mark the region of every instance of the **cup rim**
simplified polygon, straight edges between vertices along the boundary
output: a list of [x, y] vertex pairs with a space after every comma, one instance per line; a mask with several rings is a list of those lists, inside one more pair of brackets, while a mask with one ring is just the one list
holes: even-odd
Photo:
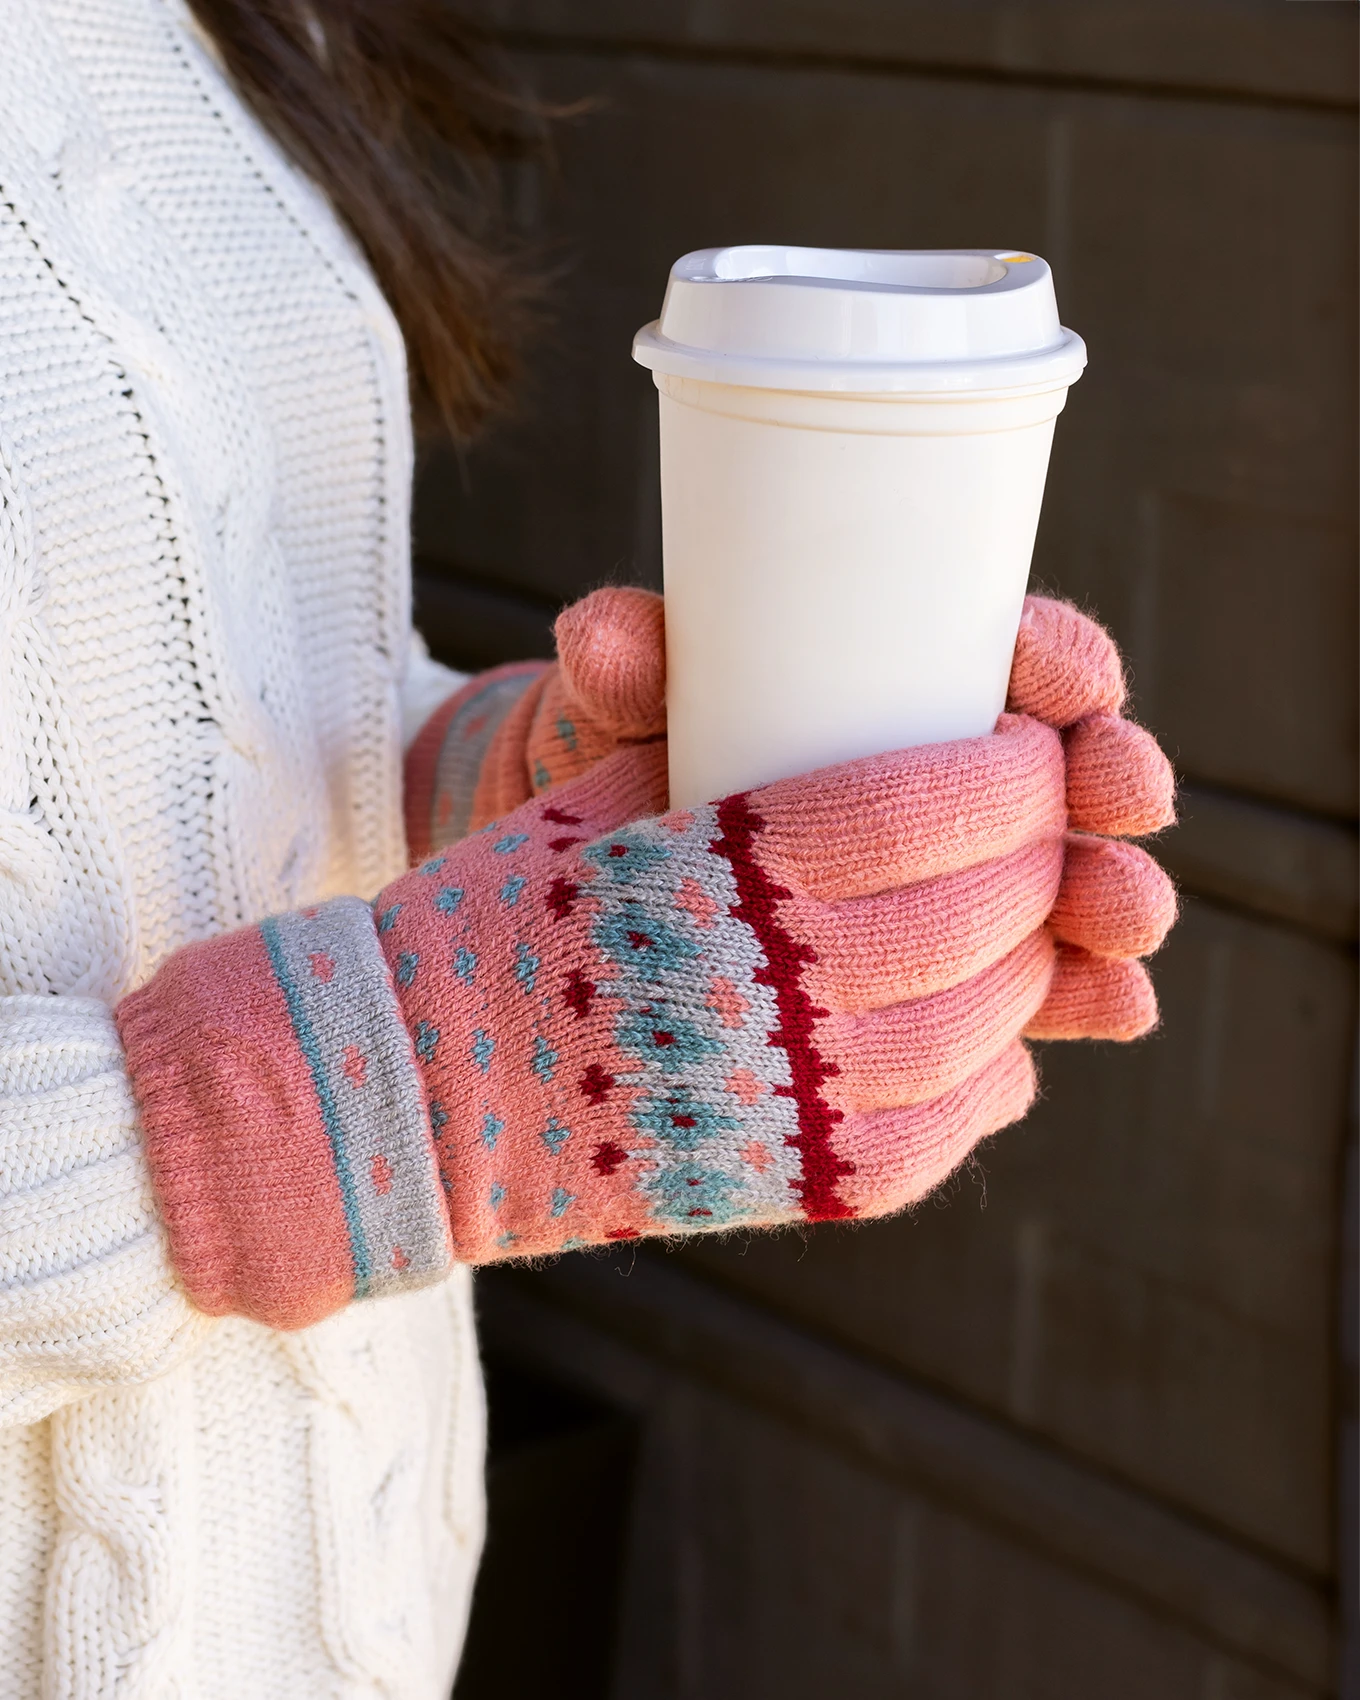
[[654, 372], [733, 386], [821, 393], [927, 396], [1028, 392], [1071, 386], [1081, 375], [1087, 362], [1086, 345], [1080, 336], [1063, 326], [1058, 344], [1036, 351], [958, 360], [881, 362], [869, 360], [807, 359], [720, 352], [679, 343], [662, 335], [658, 318], [639, 330], [632, 345], [632, 359]]

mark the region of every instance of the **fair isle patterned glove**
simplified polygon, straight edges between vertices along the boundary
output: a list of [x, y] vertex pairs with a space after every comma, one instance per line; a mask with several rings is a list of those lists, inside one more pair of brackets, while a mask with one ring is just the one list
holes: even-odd
[[[652, 795], [661, 751], [619, 752], [591, 774], [433, 858], [378, 898], [378, 927], [422, 1066], [458, 1258], [483, 1263], [633, 1237], [885, 1214], [925, 1195], [985, 1136], [1023, 1115], [1034, 1094], [1033, 1070], [1021, 1034], [1077, 1024], [1089, 1035], [1130, 1038], [1155, 1021], [1155, 1002], [1137, 956], [1157, 946], [1175, 914], [1168, 881], [1139, 850], [1065, 857], [1067, 770], [1060, 735], [1036, 719], [1005, 716], [995, 737], [872, 758], [681, 812], [614, 825], [630, 794]], [[1167, 800], [1165, 765], [1140, 743], [1131, 760], [1100, 746], [1102, 802], [1119, 800], [1126, 831], [1163, 823]], [[1043, 924], [1060, 900], [1069, 923], [1061, 945]]]
[[581, 775], [618, 749], [654, 741], [665, 732], [665, 673], [662, 598], [637, 588], [605, 587], [565, 609], [556, 622], [557, 662], [512, 663], [476, 676], [434, 712], [415, 739], [405, 762], [405, 821], [411, 856], [417, 860], [505, 815], [529, 799]]
[[[900, 830], [929, 788], [888, 760], [609, 829], [608, 805], [629, 782], [649, 785], [646, 756], [620, 754], [549, 801], [531, 803], [387, 888], [378, 901], [378, 925], [424, 1074], [458, 1258], [481, 1263], [627, 1238], [882, 1213], [929, 1189], [981, 1135], [1024, 1112], [1033, 1088], [1027, 1056], [1014, 1042], [1044, 1001], [1052, 975], [1053, 945], [1038, 928], [1056, 893], [1065, 814], [1058, 738], [1019, 721], [982, 753], [981, 789], [1006, 798], [978, 831], [978, 787], [961, 774], [955, 805], [971, 845], [992, 859], [1023, 855], [1001, 877], [1006, 899], [988, 904], [987, 940], [978, 940], [972, 892], [927, 894], [931, 961], [902, 955], [901, 876], [942, 874], [938, 833], [920, 847]], [[962, 998], [947, 996], [955, 975], [971, 982]], [[918, 998], [902, 1007], [903, 977]]]
[[479, 1263], [632, 1237], [883, 1214], [923, 1196], [985, 1136], [1025, 1113], [1035, 1087], [1022, 1035], [1132, 1038], [1155, 1022], [1155, 1001], [1138, 957], [1157, 946], [1175, 914], [1171, 887], [1144, 852], [1106, 835], [1146, 833], [1170, 819], [1170, 772], [1152, 740], [1113, 714], [1108, 685], [1078, 652], [1092, 626], [1054, 616], [1069, 677], [1044, 660], [1054, 621], [1036, 614], [1018, 652], [1020, 698], [1038, 694], [1066, 735], [1030, 714], [1004, 717], [995, 736], [853, 762], [684, 813], [654, 814], [666, 756], [658, 743], [629, 749], [426, 862], [382, 892], [370, 914], [347, 899], [182, 951], [117, 1011], [174, 1258], [195, 1302], [286, 1327], [317, 1319], [346, 1298], [434, 1279], [448, 1255]]

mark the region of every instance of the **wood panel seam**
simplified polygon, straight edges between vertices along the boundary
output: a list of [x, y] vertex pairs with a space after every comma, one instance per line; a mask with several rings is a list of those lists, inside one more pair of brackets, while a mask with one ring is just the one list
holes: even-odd
[[617, 60], [646, 60], [745, 69], [881, 76], [929, 81], [973, 83], [1042, 92], [1069, 93], [1352, 117], [1358, 103], [1319, 96], [1277, 94], [1262, 90], [1224, 88], [1191, 82], [1173, 83], [1103, 76], [1093, 73], [1010, 69], [965, 62], [863, 54], [832, 54], [823, 50], [693, 43], [658, 39], [559, 34], [519, 28], [498, 30], [497, 37], [509, 49], [523, 53]]
[[1219, 1532], [901, 1373], [891, 1372], [694, 1276], [639, 1258], [626, 1279], [615, 1263], [579, 1258], [533, 1274], [505, 1272], [479, 1285], [479, 1304], [500, 1341], [517, 1336], [552, 1354], [554, 1372], [579, 1380], [590, 1373], [584, 1338], [567, 1339], [564, 1323], [598, 1330], [654, 1363], [717, 1387], [739, 1401], [820, 1437], [822, 1442], [1080, 1573], [1087, 1574], [1258, 1668], [1326, 1693], [1332, 1691], [1334, 1654], [1330, 1604], [1323, 1588], [1279, 1560]]

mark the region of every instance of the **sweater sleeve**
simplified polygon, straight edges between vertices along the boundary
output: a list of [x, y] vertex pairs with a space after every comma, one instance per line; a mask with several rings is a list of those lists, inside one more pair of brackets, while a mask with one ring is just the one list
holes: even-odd
[[207, 1324], [192, 1308], [172, 1268], [139, 1132], [138, 1117], [112, 1012], [100, 1000], [72, 997], [9, 996], [0, 999], [0, 1425], [32, 1423], [88, 1391], [140, 1382], [167, 1370], [193, 1347]]
[[[368, 905], [347, 900], [185, 952], [176, 972], [153, 981], [169, 998], [135, 993], [115, 1011], [98, 999], [62, 996], [0, 996], [0, 1425], [32, 1423], [91, 1390], [143, 1382], [169, 1369], [195, 1347], [216, 1312], [239, 1311], [279, 1326], [299, 1326], [346, 1298], [422, 1284], [448, 1265], [446, 1216], [431, 1150], [428, 1114]], [[432, 659], [416, 635], [402, 692], [407, 741], [451, 700], [461, 700], [470, 681]], [[209, 1132], [194, 1112], [210, 1105], [217, 1131], [227, 1120], [241, 1136], [218, 1145], [216, 1210], [207, 1208], [190, 1146]], [[222, 1010], [221, 954], [259, 947], [232, 984], [241, 994], [234, 1011]], [[215, 1031], [189, 1032], [206, 1011], [199, 992], [221, 1016]], [[175, 1045], [199, 1066], [169, 1078]], [[287, 1116], [293, 1138], [278, 1137]]]

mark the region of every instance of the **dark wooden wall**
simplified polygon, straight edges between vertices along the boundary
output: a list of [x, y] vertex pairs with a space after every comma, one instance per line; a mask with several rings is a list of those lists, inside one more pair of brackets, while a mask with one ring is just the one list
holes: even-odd
[[1155, 968], [1166, 1023], [1137, 1048], [1049, 1047], [1042, 1105], [937, 1202], [891, 1223], [484, 1278], [482, 1308], [495, 1350], [641, 1415], [643, 1439], [614, 1692], [618, 1700], [907, 1695], [936, 1700], [1294, 1700], [1337, 1692], [1347, 1516], [1340, 1514], [1354, 1368], [1342, 1361], [1343, 1199], [1355, 1051], [1355, 7], [1320, 0], [496, 0], [494, 11], [545, 94], [595, 103], [563, 128], [559, 176], [523, 180], [524, 217], [555, 236], [564, 265], [554, 337], [536, 354], [520, 420], [459, 462], [432, 444], [419, 488], [420, 617], [439, 652], [468, 666], [544, 651], [556, 607], [603, 579], [660, 582], [654, 389], [628, 356], [631, 333], [658, 310], [669, 262], [688, 248], [750, 239], [879, 247], [1019, 245], [1053, 262], [1063, 318], [1087, 338], [1091, 363], [1059, 424], [1034, 576], [1103, 617], [1129, 656], [1137, 711], [1179, 762], [1186, 818], [1162, 846], [1187, 895], [1185, 918]]

